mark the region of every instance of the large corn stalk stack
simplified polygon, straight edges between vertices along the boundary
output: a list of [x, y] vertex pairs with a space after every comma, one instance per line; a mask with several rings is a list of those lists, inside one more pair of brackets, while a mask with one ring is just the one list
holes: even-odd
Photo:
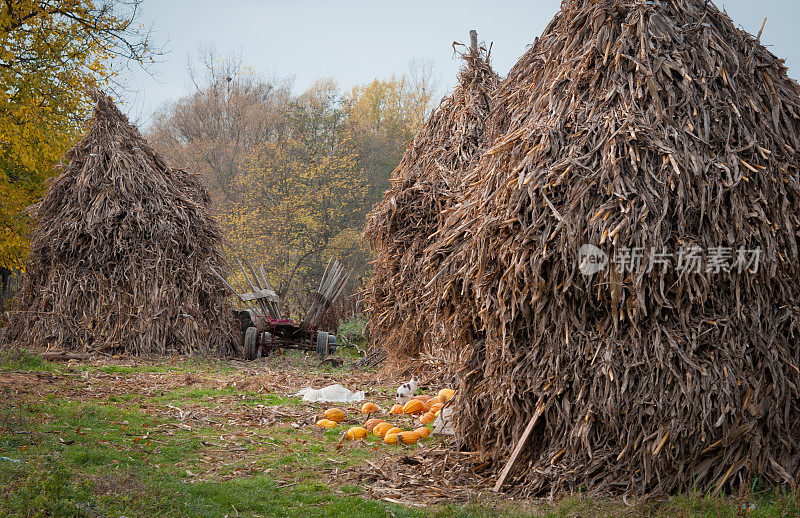
[[162, 354], [172, 350], [179, 352], [226, 353], [233, 340], [234, 321], [223, 283], [212, 274], [211, 267], [223, 262], [218, 250], [222, 235], [207, 209], [211, 200], [199, 177], [182, 170], [170, 169], [109, 99], [99, 94], [92, 125], [80, 142], [66, 154], [62, 172], [55, 178], [35, 212], [36, 226], [32, 234], [26, 277], [14, 311], [4, 338], [22, 345], [55, 346], [67, 350], [98, 351], [110, 353]]
[[[581, 488], [613, 492], [657, 493], [683, 490], [736, 491], [756, 478], [775, 484], [795, 485], [800, 474], [800, 365], [798, 232], [800, 228], [800, 87], [788, 77], [784, 63], [706, 0], [565, 0], [561, 10], [499, 88], [495, 104], [505, 107], [510, 124], [473, 169], [462, 203], [453, 211], [430, 251], [429, 278], [439, 274], [433, 286], [437, 301], [453, 315], [477, 310], [479, 321], [453, 317], [442, 321], [465, 349], [456, 404], [457, 436], [463, 448], [482, 452], [503, 466], [529, 423], [531, 432], [506, 480], [523, 493], [536, 494]], [[578, 263], [583, 244], [597, 245], [612, 262], [592, 275]], [[677, 264], [699, 249], [701, 268]], [[625, 260], [640, 254], [638, 268]], [[760, 249], [759, 267], [750, 259]]]
[[375, 348], [386, 348], [390, 359], [398, 362], [409, 357], [418, 357], [423, 352], [432, 353], [441, 337], [441, 332], [433, 326], [433, 317], [423, 305], [422, 299], [430, 279], [423, 277], [424, 250], [431, 243], [431, 236], [440, 229], [444, 214], [450, 209], [462, 187], [462, 175], [486, 147], [485, 122], [493, 107], [491, 95], [499, 79], [489, 65], [489, 54], [475, 42], [464, 55], [465, 65], [461, 71], [458, 85], [452, 95], [446, 97], [428, 120], [407, 150], [392, 177], [392, 185], [369, 215], [365, 234], [375, 254], [374, 268], [365, 292], [365, 301]]

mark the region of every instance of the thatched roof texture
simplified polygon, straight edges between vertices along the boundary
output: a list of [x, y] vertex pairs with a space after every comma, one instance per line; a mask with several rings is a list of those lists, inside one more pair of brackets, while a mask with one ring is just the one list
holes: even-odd
[[[474, 167], [463, 195], [429, 252], [429, 278], [439, 274], [434, 288], [447, 331], [465, 356], [459, 372], [455, 434], [464, 449], [484, 452], [500, 468], [536, 411], [542, 413], [508, 480], [520, 492], [535, 494], [579, 489], [643, 493], [685, 490], [734, 491], [758, 479], [777, 484], [795, 484], [800, 476], [800, 352], [799, 180], [800, 90], [778, 59], [707, 0], [569, 0], [500, 86], [494, 102], [507, 112], [508, 127]], [[761, 250], [760, 267], [716, 273], [706, 269], [714, 247], [731, 249], [735, 263], [738, 249]], [[579, 248], [589, 242], [612, 257], [609, 267], [588, 278], [579, 268]], [[678, 270], [676, 261], [682, 246], [702, 249], [703, 267], [698, 273]], [[633, 246], [643, 249], [642, 268], [618, 272], [619, 259]], [[647, 268], [654, 250], [672, 253], [672, 267]]]
[[489, 56], [485, 49], [476, 47], [462, 55], [465, 62], [460, 74], [459, 83], [452, 94], [444, 99], [432, 114], [406, 151], [400, 164], [393, 173], [391, 187], [368, 216], [365, 234], [375, 255], [374, 268], [365, 293], [365, 305], [370, 318], [370, 328], [376, 347], [384, 347], [395, 362], [418, 357], [437, 348], [442, 333], [432, 325], [433, 317], [423, 305], [423, 296], [430, 279], [422, 277], [425, 248], [430, 244], [432, 235], [440, 229], [445, 214], [462, 188], [463, 174], [486, 147], [485, 123], [492, 110], [491, 92], [497, 87], [498, 77], [490, 67]]
[[98, 95], [94, 118], [87, 134], [65, 155], [62, 172], [53, 180], [35, 214], [37, 224], [32, 233], [26, 280], [18, 297], [17, 312], [12, 315], [6, 338], [24, 345], [54, 346], [65, 349], [142, 354], [162, 354], [170, 350], [180, 352], [225, 353], [231, 339], [231, 312], [224, 288], [209, 267], [222, 262], [218, 249], [222, 235], [208, 211], [210, 198], [199, 177], [182, 170], [170, 169], [108, 97]]

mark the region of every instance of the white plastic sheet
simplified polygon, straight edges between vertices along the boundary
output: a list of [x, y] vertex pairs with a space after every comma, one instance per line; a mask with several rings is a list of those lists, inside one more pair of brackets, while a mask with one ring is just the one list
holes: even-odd
[[339, 384], [333, 384], [320, 389], [314, 389], [310, 386], [301, 390], [293, 395], [298, 396], [302, 396], [304, 401], [313, 402], [357, 402], [362, 401], [365, 397], [364, 391], [352, 392]]
[[433, 424], [433, 434], [451, 435], [455, 435], [454, 429], [451, 422], [453, 411], [453, 407], [447, 407], [442, 410], [439, 416], [437, 416]]

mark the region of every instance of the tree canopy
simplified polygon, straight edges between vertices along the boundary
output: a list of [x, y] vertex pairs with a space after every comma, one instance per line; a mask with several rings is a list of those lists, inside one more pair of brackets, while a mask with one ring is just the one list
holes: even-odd
[[246, 259], [266, 269], [272, 283], [293, 311], [304, 304], [304, 294], [315, 287], [329, 257], [335, 255], [359, 275], [368, 268], [368, 253], [360, 239], [365, 213], [386, 188], [391, 173], [429, 111], [435, 90], [431, 68], [416, 64], [409, 73], [359, 85], [344, 94], [333, 78], [320, 79], [300, 94], [292, 94], [292, 80], [255, 74], [237, 55], [221, 57], [208, 48], [201, 51], [190, 73], [196, 90], [163, 109], [157, 116], [149, 137], [174, 166], [190, 168], [202, 173], [215, 193], [216, 208], [226, 234], [228, 259]]
[[44, 183], [53, 173], [53, 167], [82, 129], [83, 121], [89, 116], [91, 92], [114, 86], [120, 64], [133, 61], [143, 63], [153, 55], [146, 31], [134, 25], [138, 10], [138, 2], [75, 0], [12, 0], [0, 4], [0, 196], [4, 201], [0, 206], [0, 268], [20, 268], [27, 248], [27, 222], [23, 210], [42, 196]]

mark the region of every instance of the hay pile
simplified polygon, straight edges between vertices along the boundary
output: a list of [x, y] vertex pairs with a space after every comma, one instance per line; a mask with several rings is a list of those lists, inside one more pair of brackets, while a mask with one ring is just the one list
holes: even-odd
[[209, 265], [222, 263], [218, 250], [222, 235], [207, 210], [210, 198], [199, 177], [185, 171], [170, 169], [109, 99], [100, 95], [89, 132], [66, 154], [62, 172], [55, 178], [35, 212], [36, 226], [32, 233], [26, 280], [18, 296], [18, 310], [12, 316], [5, 338], [18, 344], [61, 347], [66, 350], [99, 351], [111, 353], [162, 354], [172, 349], [179, 352], [224, 353], [231, 342], [232, 316], [224, 286], [210, 272]]
[[[800, 87], [788, 77], [784, 64], [707, 0], [569, 0], [500, 86], [494, 102], [507, 110], [508, 126], [467, 177], [468, 188], [429, 252], [428, 277], [440, 275], [433, 287], [445, 327], [465, 356], [459, 371], [457, 430], [461, 446], [503, 463], [537, 409], [542, 413], [509, 479], [523, 493], [538, 494], [583, 488], [611, 492], [657, 493], [684, 490], [738, 490], [755, 477], [776, 484], [795, 484], [800, 476], [800, 335], [800, 267], [798, 263], [800, 144]], [[734, 264], [738, 249], [762, 250], [758, 271], [706, 272], [714, 246], [732, 248]], [[599, 246], [613, 259], [610, 267], [588, 278], [579, 271], [579, 249], [585, 242]], [[677, 270], [675, 262], [682, 246], [699, 246], [705, 261], [700, 274]], [[644, 268], [617, 273], [627, 247], [642, 247]], [[653, 249], [672, 253], [672, 267], [647, 268]]]
[[405, 153], [401, 162], [393, 174], [391, 187], [368, 216], [365, 234], [375, 255], [373, 271], [365, 291], [365, 308], [370, 318], [370, 332], [377, 348], [383, 347], [396, 362], [434, 350], [442, 336], [432, 325], [433, 315], [426, 312], [421, 301], [429, 279], [421, 276], [424, 250], [430, 243], [430, 236], [440, 229], [444, 215], [462, 188], [462, 175], [486, 147], [485, 122], [492, 110], [491, 92], [496, 88], [498, 78], [489, 65], [489, 52], [476, 46], [463, 55], [465, 64], [460, 73], [459, 82], [452, 95], [446, 97], [427, 121]]

